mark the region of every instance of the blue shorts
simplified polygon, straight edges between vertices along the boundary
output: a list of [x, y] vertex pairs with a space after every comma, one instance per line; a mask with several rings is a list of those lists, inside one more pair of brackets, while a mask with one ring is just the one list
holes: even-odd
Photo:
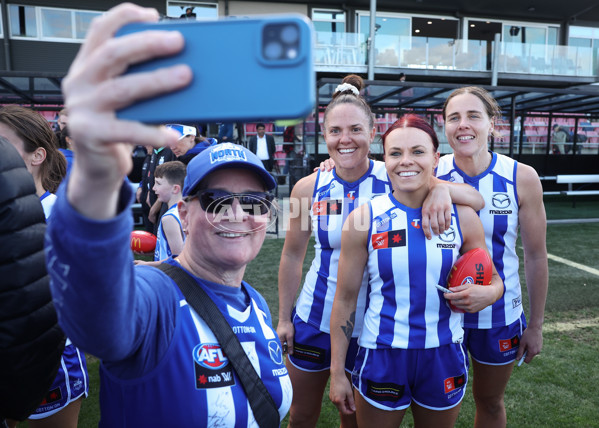
[[487, 329], [464, 328], [464, 340], [463, 345], [470, 353], [473, 359], [480, 363], [488, 365], [505, 365], [514, 362], [519, 346], [521, 337], [526, 327], [526, 320], [523, 312], [521, 317], [513, 323], [507, 326]]
[[395, 348], [375, 349], [359, 348], [356, 358], [356, 366], [352, 374], [352, 383], [366, 401], [376, 408], [389, 411], [402, 410], [410, 406], [412, 401], [425, 408], [440, 411], [449, 409], [459, 404], [463, 399], [468, 379], [467, 357], [460, 344], [448, 344], [437, 348], [425, 349], [399, 349]]
[[45, 398], [36, 410], [29, 417], [29, 419], [42, 419], [50, 416], [58, 412], [83, 395], [87, 397], [89, 389], [89, 381], [86, 364], [86, 360], [84, 354], [67, 339], [68, 345], [65, 346], [57, 375]]
[[[325, 333], [314, 327], [306, 323], [294, 312], [293, 317], [293, 322], [295, 331], [294, 340], [294, 351], [293, 355], [288, 355], [289, 361], [297, 368], [304, 371], [322, 371], [330, 369], [331, 353], [331, 349], [330, 334]], [[358, 347], [357, 342], [357, 338], [352, 338], [348, 348], [345, 365], [346, 371], [351, 372], [354, 367], [354, 363]]]

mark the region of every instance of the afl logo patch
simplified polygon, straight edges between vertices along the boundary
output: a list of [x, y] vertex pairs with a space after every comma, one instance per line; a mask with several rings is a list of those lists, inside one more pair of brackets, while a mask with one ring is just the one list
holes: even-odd
[[493, 206], [498, 209], [504, 209], [510, 206], [511, 202], [508, 194], [506, 193], [496, 193], [493, 195], [492, 202]]
[[467, 276], [465, 277], [464, 277], [460, 285], [470, 284], [474, 284], [475, 282], [472, 276]]
[[228, 358], [224, 354], [219, 344], [200, 344], [195, 347], [193, 351], [193, 358], [198, 364], [208, 369], [217, 370], [225, 367], [228, 363]]

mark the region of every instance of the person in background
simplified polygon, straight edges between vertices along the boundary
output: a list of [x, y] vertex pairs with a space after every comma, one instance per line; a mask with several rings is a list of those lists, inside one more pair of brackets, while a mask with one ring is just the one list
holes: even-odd
[[168, 208], [165, 204], [158, 200], [153, 188], [154, 186], [155, 176], [154, 176], [156, 167], [166, 162], [176, 160], [176, 156], [169, 147], [160, 147], [151, 149], [151, 155], [147, 170], [147, 178], [144, 183], [147, 187], [147, 204], [150, 208], [148, 215], [148, 219], [153, 225], [153, 229], [152, 233], [156, 234], [158, 228], [159, 220]]
[[[552, 137], [553, 147], [557, 147], [557, 151], [558, 154], [562, 153], [566, 153], [566, 143], [568, 139], [568, 132], [562, 127], [558, 124], [554, 124], [553, 127]], [[553, 151], [553, 153], [557, 152], [554, 149]], [[561, 145], [561, 150], [559, 149]]]
[[179, 140], [170, 147], [172, 151], [177, 158], [177, 160], [187, 165], [191, 159], [211, 145], [216, 143], [216, 140], [212, 138], [206, 138], [201, 135], [196, 135], [196, 128], [189, 126], [177, 124], [170, 124], [166, 127], [177, 132], [180, 136]]
[[[485, 231], [487, 247], [505, 285], [505, 294], [496, 303], [476, 314], [465, 314], [463, 320], [465, 335], [464, 345], [471, 354], [473, 369], [473, 393], [476, 406], [474, 427], [506, 427], [507, 420], [504, 398], [505, 390], [513, 369], [513, 362], [522, 359], [528, 364], [541, 352], [543, 343], [542, 330], [548, 286], [548, 266], [546, 244], [546, 220], [541, 183], [535, 170], [529, 166], [488, 150], [489, 135], [494, 132], [495, 120], [501, 117], [501, 110], [491, 95], [480, 87], [463, 87], [452, 92], [446, 100], [443, 110], [447, 138], [454, 154], [441, 157], [436, 173], [438, 178], [469, 184], [479, 191], [487, 204], [479, 213]], [[528, 326], [523, 311], [519, 268], [520, 264], [516, 249], [519, 230], [524, 254], [524, 269], [529, 299], [529, 313]]]
[[141, 206], [143, 224], [143, 228], [146, 232], [153, 233], [154, 231], [154, 224], [149, 219], [149, 215], [150, 209], [148, 196], [149, 192], [148, 184], [149, 180], [149, 169], [153, 152], [153, 147], [148, 145], [144, 146], [147, 153], [143, 161], [141, 168], [141, 180], [136, 191], [136, 200]]
[[195, 20], [197, 18], [197, 14], [193, 12], [194, 7], [187, 7], [184, 14], [181, 14], [180, 17], [182, 19], [191, 19]]
[[155, 179], [154, 190], [157, 196], [158, 200], [166, 204], [169, 208], [161, 218], [158, 229], [156, 246], [154, 256], [154, 262], [145, 262], [140, 260], [136, 260], [135, 264], [143, 264], [156, 266], [170, 257], [176, 257], [182, 250], [185, 238], [179, 215], [178, 204], [182, 199], [182, 191], [186, 174], [186, 165], [179, 161], [171, 161], [158, 166], [155, 172]]
[[[461, 345], [464, 333], [461, 324], [461, 314], [449, 307], [448, 301], [461, 311], [476, 312], [494, 302], [504, 293], [502, 281], [494, 268], [490, 286], [467, 284], [452, 288], [453, 292], [443, 293], [436, 288], [438, 284], [447, 287], [447, 277], [459, 255], [476, 248], [486, 249], [482, 225], [473, 208], [455, 204], [451, 211], [451, 234], [435, 235], [428, 240], [421, 226], [423, 205], [435, 180], [434, 171], [439, 159], [437, 135], [431, 125], [419, 116], [408, 114], [396, 121], [382, 136], [386, 170], [394, 189], [387, 195], [376, 197], [354, 210], [344, 223], [338, 273], [338, 282], [331, 314], [331, 373], [330, 398], [342, 414], [356, 414], [359, 426], [387, 427], [400, 426], [407, 408], [411, 407], [415, 425], [426, 427], [449, 427], [455, 424], [465, 392], [468, 376], [468, 362]], [[345, 362], [356, 319], [361, 316], [355, 308], [359, 293], [367, 291], [367, 302], [352, 379], [355, 396], [345, 373]], [[368, 278], [366, 285], [362, 280], [363, 276]]]
[[59, 143], [59, 151], [64, 155], [67, 162], [67, 176], [70, 171], [72, 164], [74, 160], [72, 148], [72, 140], [69, 135], [68, 126], [64, 126], [61, 130], [58, 137]]
[[57, 374], [64, 348], [65, 335], [59, 327], [50, 292], [49, 281], [44, 261], [44, 234], [46, 229], [44, 212], [36, 192], [36, 186], [19, 153], [6, 138], [0, 137], [0, 219], [0, 305], [0, 332], [0, 362], [0, 426], [13, 426], [29, 417], [46, 397]]
[[250, 137], [248, 146], [249, 150], [256, 154], [263, 163], [265, 167], [268, 171], [273, 171], [274, 163], [274, 154], [276, 150], [275, 142], [273, 136], [265, 133], [265, 123], [256, 123], [256, 130], [257, 134]]
[[[147, 144], [157, 147], [174, 143], [179, 135], [170, 129], [117, 119], [115, 111], [137, 100], [180, 89], [189, 84], [193, 76], [188, 65], [177, 65], [145, 73], [122, 76], [133, 57], [139, 61], [178, 53], [185, 41], [179, 32], [149, 31], [114, 38], [115, 31], [132, 22], [157, 22], [159, 17], [157, 10], [124, 3], [96, 18], [63, 83], [63, 93], [70, 112], [70, 128], [77, 160], [66, 183], [59, 188], [54, 220], [48, 226], [46, 256], [54, 300], [61, 325], [77, 344], [102, 360], [100, 371], [100, 427], [160, 427], [257, 426], [243, 386], [210, 328], [187, 302], [174, 280], [155, 267], [134, 265], [129, 243], [133, 220], [130, 211], [133, 190], [124, 180], [131, 167], [130, 145]], [[265, 238], [276, 182], [252, 153], [240, 146], [228, 143], [212, 146], [189, 162], [183, 192], [184, 200], [179, 203], [180, 218], [188, 239], [178, 257], [166, 262], [179, 269], [212, 300], [238, 338], [271, 397], [281, 421], [287, 412], [293, 393], [267, 303], [243, 278], [247, 264], [256, 257]], [[230, 215], [221, 215], [217, 207], [227, 208]], [[118, 90], [126, 83], [127, 91]]]
[[58, 119], [57, 123], [58, 123], [59, 130], [61, 131], [67, 126], [68, 120], [68, 112], [66, 108], [64, 108], [59, 111]]
[[293, 156], [295, 149], [295, 142], [301, 142], [300, 138], [296, 135], [296, 125], [286, 126], [283, 136], [283, 151], [285, 154], [285, 162], [283, 172], [283, 174], [289, 174], [289, 168], [290, 162], [293, 158]]
[[[55, 193], [66, 174], [66, 160], [59, 150], [55, 135], [47, 121], [39, 114], [29, 109], [13, 105], [0, 107], [0, 135], [8, 140], [19, 152], [33, 178], [40, 201], [47, 221], [51, 222], [51, 215], [56, 199]], [[29, 417], [29, 426], [33, 428], [38, 427], [73, 428], [77, 426], [82, 399], [88, 395], [89, 381], [84, 354], [67, 339], [58, 373], [45, 398]]]
[[234, 123], [226, 122], [221, 122], [218, 127], [218, 133], [217, 137], [218, 143], [234, 142]]

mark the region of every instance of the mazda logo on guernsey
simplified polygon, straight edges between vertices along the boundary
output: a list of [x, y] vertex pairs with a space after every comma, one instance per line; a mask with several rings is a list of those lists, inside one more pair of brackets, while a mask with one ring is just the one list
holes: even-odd
[[495, 208], [502, 209], [509, 207], [511, 202], [508, 194], [506, 193], [495, 193], [492, 199], [492, 203]]
[[503, 215], [512, 214], [512, 210], [506, 208], [509, 208], [511, 204], [510, 198], [508, 194], [503, 192], [493, 193], [492, 202], [492, 206], [497, 209], [490, 209], [489, 212], [490, 214], [499, 215]]
[[456, 233], [453, 227], [450, 228], [443, 232], [438, 235], [439, 240], [443, 242], [436, 244], [437, 248], [448, 249], [454, 249], [458, 245], [454, 242], [456, 237]]
[[279, 365], [283, 363], [283, 356], [281, 350], [281, 348], [278, 341], [274, 340], [273, 340], [268, 343], [269, 354], [272, 361]]
[[455, 240], [455, 230], [451, 227], [444, 232], [440, 234], [439, 235], [439, 239], [444, 242], [451, 242]]
[[193, 358], [199, 365], [212, 370], [217, 370], [226, 366], [228, 362], [228, 358], [224, 354], [219, 344], [200, 344], [195, 347], [193, 351]]

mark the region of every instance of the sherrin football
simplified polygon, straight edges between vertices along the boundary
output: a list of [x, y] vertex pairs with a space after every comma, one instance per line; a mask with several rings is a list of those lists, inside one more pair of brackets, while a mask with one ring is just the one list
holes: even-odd
[[[450, 288], [465, 284], [476, 284], [486, 286], [491, 284], [493, 269], [493, 264], [491, 259], [486, 250], [482, 248], [475, 248], [461, 255], [454, 264], [447, 278], [447, 287]], [[464, 312], [457, 308], [450, 303], [451, 309], [460, 312]]]
[[131, 240], [130, 242], [131, 250], [138, 253], [150, 253], [154, 252], [156, 245], [157, 237], [151, 233], [144, 231], [139, 230], [135, 230], [131, 232]]

